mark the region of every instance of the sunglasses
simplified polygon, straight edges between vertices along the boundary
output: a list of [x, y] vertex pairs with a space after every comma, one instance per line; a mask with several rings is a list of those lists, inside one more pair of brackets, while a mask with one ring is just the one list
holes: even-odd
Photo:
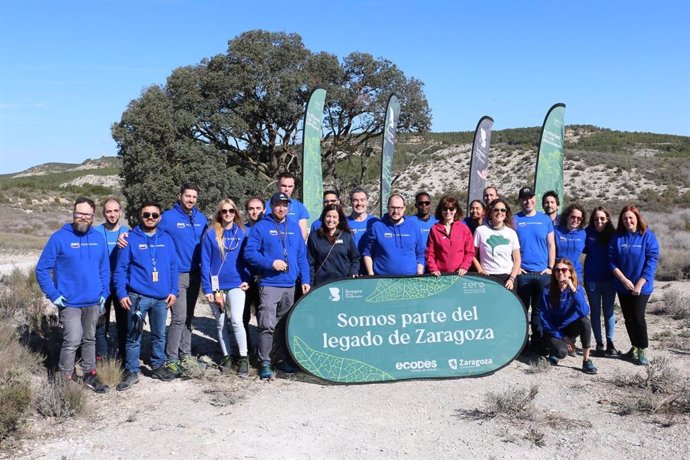
[[160, 215], [159, 213], [152, 212], [154, 213], [147, 212], [143, 212], [141, 216], [145, 219], [151, 219], [149, 218], [155, 219], [157, 219], [161, 216]]
[[445, 212], [453, 212], [457, 209], [455, 208], [450, 208], [446, 207], [448, 208], [443, 208], [442, 211]]
[[566, 267], [555, 267], [554, 270], [555, 272], [560, 273], [566, 273], [570, 271], [570, 268]]
[[234, 214], [236, 213], [235, 209], [221, 209], [221, 213], [224, 214]]
[[505, 208], [493, 208], [492, 211], [494, 213], [507, 213], [507, 209]]
[[429, 201], [420, 201], [415, 204], [418, 206], [428, 206], [432, 203]]

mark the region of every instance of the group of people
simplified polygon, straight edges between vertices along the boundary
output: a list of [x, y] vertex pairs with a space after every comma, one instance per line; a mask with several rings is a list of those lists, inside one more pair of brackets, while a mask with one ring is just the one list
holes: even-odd
[[[276, 371], [295, 373], [284, 339], [285, 318], [296, 300], [314, 287], [341, 278], [380, 275], [429, 275], [480, 273], [516, 292], [527, 310], [531, 310], [529, 350], [546, 356], [554, 366], [568, 354], [574, 354], [576, 337], [581, 337], [584, 373], [598, 372], [590, 357], [592, 331], [596, 342], [595, 354], [619, 355], [614, 343], [614, 298], [618, 294], [632, 348], [623, 357], [648, 365], [645, 309], [651, 290], [660, 247], [635, 206], [622, 209], [615, 229], [608, 210], [601, 206], [592, 211], [587, 226], [584, 208], [574, 203], [558, 214], [558, 195], [548, 191], [543, 198], [544, 214], [536, 209], [535, 192], [528, 186], [519, 190], [520, 211], [515, 213], [494, 186], [484, 189], [484, 199], [471, 201], [466, 218], [456, 196], [442, 196], [433, 212], [431, 197], [426, 191], [415, 194], [415, 215], [406, 215], [405, 197], [395, 193], [388, 198], [387, 213], [380, 218], [368, 213], [369, 192], [359, 186], [348, 193], [352, 211], [347, 217], [335, 190], [323, 193], [323, 211], [307, 231], [309, 215], [304, 205], [292, 196], [296, 180], [289, 172], [277, 177], [277, 191], [267, 200], [254, 196], [244, 202], [244, 217], [233, 199], [221, 199], [210, 221], [196, 206], [199, 190], [194, 184], [183, 184], [174, 207], [164, 212], [159, 203], [145, 202], [138, 208], [138, 225], [131, 229], [120, 223], [121, 202], [111, 197], [102, 204], [103, 225], [92, 227], [96, 206], [89, 198], [76, 199], [72, 220], [49, 238], [36, 268], [38, 282], [48, 299], [58, 307], [63, 333], [58, 376], [76, 381], [75, 356], [80, 347], [84, 384], [98, 393], [110, 390], [97, 377], [96, 362], [106, 356], [110, 308], [115, 307], [118, 353], [125, 369], [117, 390], [126, 391], [139, 381], [141, 341], [144, 321], [148, 316], [151, 338], [150, 377], [171, 382], [195, 361], [191, 349], [192, 324], [200, 290], [214, 312], [223, 371], [233, 369], [241, 378], [249, 377], [250, 349], [257, 353], [260, 379], [271, 379]], [[258, 333], [256, 343], [250, 344], [248, 328], [252, 304], [256, 309]], [[601, 334], [601, 311], [605, 323], [606, 345]], [[166, 334], [168, 309], [172, 320]], [[580, 263], [581, 254], [586, 254], [584, 268]]]

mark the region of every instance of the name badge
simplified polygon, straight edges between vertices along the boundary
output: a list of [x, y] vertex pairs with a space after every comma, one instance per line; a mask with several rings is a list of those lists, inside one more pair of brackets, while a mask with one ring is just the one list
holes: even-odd
[[157, 281], [158, 283], [159, 279], [158, 273], [155, 269], [152, 273], [152, 282], [156, 283]]
[[211, 276], [211, 287], [213, 291], [217, 291], [220, 290], [219, 285], [219, 277], [217, 276]]

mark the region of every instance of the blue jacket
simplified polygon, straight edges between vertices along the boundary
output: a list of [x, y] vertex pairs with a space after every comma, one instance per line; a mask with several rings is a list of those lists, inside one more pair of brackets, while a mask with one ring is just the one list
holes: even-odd
[[408, 219], [416, 223], [419, 227], [422, 233], [424, 247], [426, 248], [431, 228], [432, 228], [434, 224], [439, 221], [432, 215], [425, 221], [420, 219], [416, 214], [405, 218], [407, 221]]
[[355, 244], [353, 235], [348, 232], [342, 232], [332, 246], [325, 236], [317, 230], [309, 235], [307, 243], [307, 251], [308, 259], [311, 271], [311, 278], [315, 287], [329, 281], [341, 278], [350, 277], [359, 273], [360, 265], [360, 255]]
[[402, 223], [395, 225], [391, 222], [389, 215], [385, 214], [382, 220], [375, 221], [367, 232], [365, 245], [362, 255], [371, 257], [373, 261], [373, 267], [375, 275], [417, 275], [417, 264], [424, 265], [425, 248], [421, 229], [417, 224], [408, 218], [404, 219]]
[[[653, 292], [653, 282], [660, 251], [658, 242], [653, 232], [648, 228], [644, 234], [637, 233], [614, 234], [609, 244], [608, 250], [609, 268], [612, 272], [617, 268], [634, 284], [641, 278], [645, 278], [646, 282], [640, 293], [647, 296]], [[630, 294], [614, 275], [614, 287], [619, 294]]]
[[201, 256], [201, 283], [204, 294], [213, 294], [211, 276], [219, 276], [219, 288], [224, 291], [239, 287], [244, 282], [249, 282], [251, 277], [242, 255], [246, 238], [246, 231], [234, 223], [232, 229], [223, 229], [224, 256], [219, 249], [214, 227], [209, 227], [202, 241]]
[[579, 280], [583, 282], [583, 274], [582, 265], [580, 259], [584, 249], [586, 241], [586, 234], [585, 230], [581, 230], [575, 229], [571, 231], [561, 226], [557, 226], [554, 230], [554, 237], [556, 249], [556, 259], [565, 258], [570, 260], [576, 270]]
[[575, 294], [569, 288], [560, 293], [559, 304], [555, 306], [550, 305], [549, 292], [548, 286], [543, 291], [540, 312], [540, 319], [544, 333], [558, 339], [563, 339], [562, 329], [580, 318], [587, 316], [590, 311], [582, 286], [578, 285]]
[[[293, 222], [299, 224], [299, 221], [305, 219], [309, 220], [310, 216], [308, 211], [302, 202], [291, 197], [288, 207], [288, 211], [286, 217], [288, 221]], [[269, 215], [272, 213], [272, 209], [270, 205], [270, 200], [266, 200], [264, 204], [265, 208], [265, 215]]]
[[[127, 297], [129, 291], [148, 297], [159, 299], [166, 299], [169, 294], [178, 295], [178, 269], [175, 245], [170, 235], [165, 232], [159, 230], [152, 236], [146, 235], [138, 225], [129, 233], [128, 244], [125, 248], [118, 248], [114, 278], [117, 300]], [[157, 283], [153, 281], [154, 260], [158, 279]]]
[[[259, 286], [288, 287], [293, 287], [300, 275], [302, 284], [310, 284], [310, 278], [309, 267], [306, 254], [306, 245], [299, 225], [295, 222], [290, 221], [286, 218], [282, 223], [276, 222], [270, 213], [254, 225], [250, 230], [244, 250], [244, 258], [250, 268], [260, 276]], [[273, 262], [278, 259], [286, 261], [289, 269], [285, 272], [279, 272], [273, 269]]]
[[185, 273], [198, 271], [200, 267], [200, 243], [204, 232], [207, 226], [207, 217], [195, 207], [190, 215], [183, 210], [179, 203], [175, 203], [172, 209], [164, 212], [158, 228], [169, 233], [172, 237], [175, 244], [179, 273]]
[[613, 276], [608, 261], [608, 244], [603, 244], [599, 242], [600, 233], [593, 228], [588, 226], [585, 230], [586, 234], [585, 247], [583, 252], [586, 256], [584, 264], [584, 276], [586, 282], [612, 282]]
[[108, 298], [110, 291], [110, 266], [106, 242], [102, 234], [93, 228], [83, 234], [76, 232], [71, 223], [65, 225], [51, 236], [43, 249], [36, 268], [36, 275], [39, 286], [52, 303], [62, 295], [66, 300], [66, 306], [79, 308], [97, 305], [101, 297]]

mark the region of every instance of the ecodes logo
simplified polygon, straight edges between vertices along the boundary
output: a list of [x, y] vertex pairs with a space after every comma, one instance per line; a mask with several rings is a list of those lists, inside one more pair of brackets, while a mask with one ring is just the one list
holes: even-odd
[[341, 300], [340, 292], [339, 288], [334, 287], [330, 287], [332, 288], [329, 288], [330, 295], [329, 296], [329, 300], [333, 302], [337, 302]]
[[420, 360], [421, 361], [397, 362], [395, 365], [396, 370], [405, 370], [422, 371], [435, 369], [437, 368], [437, 364], [436, 360], [428, 360], [424, 361]]

